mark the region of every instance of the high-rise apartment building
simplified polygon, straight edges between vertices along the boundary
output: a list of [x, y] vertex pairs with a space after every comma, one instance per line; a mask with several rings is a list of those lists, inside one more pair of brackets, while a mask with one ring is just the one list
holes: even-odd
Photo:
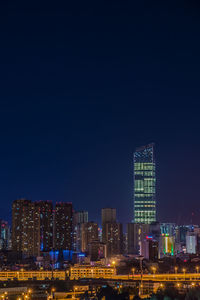
[[58, 202], [60, 203], [56, 203], [55, 209], [54, 222], [55, 226], [54, 231], [54, 248], [57, 250], [72, 250], [72, 218], [73, 212], [72, 207], [72, 203], [62, 202]]
[[88, 221], [88, 212], [86, 211], [77, 211], [79, 212], [75, 212], [73, 216], [73, 250], [79, 252], [81, 251], [82, 244], [81, 237], [81, 224], [89, 222]]
[[93, 242], [98, 241], [98, 224], [93, 222], [88, 222], [86, 223], [82, 223], [81, 226], [81, 249], [83, 252], [87, 252], [89, 249], [89, 245]]
[[148, 224], [130, 223], [128, 223], [127, 226], [127, 250], [128, 254], [141, 254], [141, 244], [142, 242], [150, 232], [150, 225]]
[[53, 245], [53, 207], [51, 201], [45, 201], [33, 202], [29, 200], [23, 199], [13, 201], [12, 210], [12, 249], [16, 251], [22, 252], [28, 256], [34, 255], [35, 256], [39, 255], [41, 251], [48, 251], [52, 249]]
[[107, 250], [107, 256], [110, 257], [118, 254], [122, 254], [123, 250], [123, 237], [122, 224], [116, 222], [116, 209], [114, 208], [103, 208], [101, 212], [102, 216], [102, 242], [106, 244]]
[[114, 256], [115, 255], [122, 254], [123, 252], [123, 233], [122, 224], [120, 223], [108, 223], [108, 221], [105, 225], [105, 243], [107, 247], [107, 256], [110, 257]]
[[134, 154], [134, 213], [134, 223], [140, 223], [149, 224], [156, 221], [156, 179], [155, 170], [156, 166], [155, 163], [154, 144], [149, 144], [149, 145], [141, 147], [137, 149]]
[[114, 208], [104, 208], [101, 210], [102, 224], [102, 240], [105, 244], [106, 242], [106, 224], [109, 223], [116, 223], [116, 209]]
[[32, 255], [34, 244], [34, 237], [33, 233], [34, 227], [34, 207], [33, 203], [29, 200], [24, 199], [14, 200], [12, 207], [12, 249], [16, 251], [22, 252], [28, 255]]
[[35, 208], [35, 212], [34, 216], [35, 220], [34, 232], [36, 243], [36, 248], [34, 252], [37, 250], [39, 256], [39, 251], [50, 251], [53, 247], [53, 206], [52, 201], [36, 201], [38, 202], [34, 202]]
[[22, 220], [23, 208], [23, 204], [27, 201], [28, 203], [28, 200], [22, 199], [20, 200], [15, 200], [12, 205], [12, 247], [14, 251], [21, 251], [22, 249], [22, 224], [23, 226]]

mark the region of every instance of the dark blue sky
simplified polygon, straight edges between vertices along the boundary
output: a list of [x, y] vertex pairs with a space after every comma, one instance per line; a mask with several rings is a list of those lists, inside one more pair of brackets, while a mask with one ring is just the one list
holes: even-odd
[[156, 143], [158, 205], [159, 219], [166, 221], [189, 222], [194, 211], [193, 221], [200, 222], [200, 139], [199, 135], [200, 129], [200, 7], [197, 1], [52, 1], [40, 3], [27, 1], [23, 2], [2, 0], [0, 4], [0, 158], [0, 205], [2, 218], [10, 219], [11, 202], [18, 197], [27, 197], [33, 200], [72, 201], [75, 209], [88, 209], [91, 220], [100, 220], [100, 209], [105, 206], [112, 206], [117, 208], [120, 221], [129, 222], [132, 218], [132, 153], [136, 147], [151, 142]]

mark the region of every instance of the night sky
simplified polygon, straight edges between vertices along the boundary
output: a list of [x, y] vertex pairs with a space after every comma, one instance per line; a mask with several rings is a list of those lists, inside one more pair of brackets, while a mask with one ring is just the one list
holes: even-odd
[[200, 222], [200, 32], [200, 6], [197, 1], [107, 1], [29, 1], [25, 2], [2, 0], [0, 4], [0, 217], [10, 220], [12, 200], [23, 197], [34, 200], [68, 201], [73, 203], [75, 209], [80, 210], [85, 209], [89, 211], [89, 219], [100, 221], [100, 209], [106, 206], [117, 207], [119, 221], [130, 222], [133, 214], [132, 185], [132, 155], [136, 147], [152, 142], [156, 143], [158, 217], [162, 221], [174, 221], [180, 223]]

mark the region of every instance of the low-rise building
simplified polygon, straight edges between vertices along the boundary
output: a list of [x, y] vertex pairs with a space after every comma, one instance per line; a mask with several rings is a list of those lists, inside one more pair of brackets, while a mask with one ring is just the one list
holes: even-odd
[[89, 278], [110, 278], [114, 275], [116, 275], [116, 269], [113, 267], [100, 266], [82, 265], [74, 265], [74, 266], [70, 268], [70, 279]]

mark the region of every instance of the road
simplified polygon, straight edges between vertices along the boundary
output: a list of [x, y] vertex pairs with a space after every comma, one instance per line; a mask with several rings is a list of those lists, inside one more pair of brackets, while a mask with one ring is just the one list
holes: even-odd
[[[0, 272], [0, 281], [13, 280], [19, 280], [23, 281], [31, 279], [40, 280], [50, 279], [55, 278], [53, 279], [65, 280], [66, 278], [66, 272], [64, 271], [53, 271], [55, 272], [49, 271], [8, 271], [4, 272]], [[142, 276], [142, 280], [145, 281], [152, 281], [156, 282], [169, 281], [200, 281], [200, 273], [179, 273], [175, 274], [145, 274]], [[133, 275], [118, 275], [106, 276], [103, 278], [107, 279], [122, 280], [127, 280], [140, 281], [141, 279], [141, 275], [137, 274]], [[72, 279], [79, 279], [77, 278], [69, 278]], [[91, 277], [94, 278], [99, 278], [97, 277]]]

